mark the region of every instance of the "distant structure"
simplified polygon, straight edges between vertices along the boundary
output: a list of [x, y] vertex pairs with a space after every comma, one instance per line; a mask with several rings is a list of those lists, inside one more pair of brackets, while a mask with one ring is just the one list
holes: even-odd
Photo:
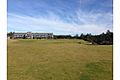
[[16, 39], [24, 39], [22, 38], [27, 39], [49, 39], [53, 38], [53, 33], [36, 33], [28, 32], [26, 33], [14, 33], [13, 38]]

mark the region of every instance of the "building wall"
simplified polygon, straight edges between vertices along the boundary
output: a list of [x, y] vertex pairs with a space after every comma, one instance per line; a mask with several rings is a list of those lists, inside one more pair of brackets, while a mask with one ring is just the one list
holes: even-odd
[[27, 38], [53, 38], [53, 33], [34, 33], [28, 32], [26, 33], [14, 33], [14, 37], [15, 39], [18, 38], [23, 38], [25, 36]]
[[25, 33], [14, 33], [14, 38], [23, 38], [25, 34], [26, 36], [26, 33]]

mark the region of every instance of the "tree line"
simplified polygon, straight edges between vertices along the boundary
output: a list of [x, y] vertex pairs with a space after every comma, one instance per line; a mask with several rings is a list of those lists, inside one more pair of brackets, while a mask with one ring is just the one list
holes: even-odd
[[92, 35], [91, 33], [89, 34], [83, 34], [83, 33], [80, 35], [76, 34], [75, 36], [67, 35], [54, 35], [54, 39], [83, 39], [83, 40], [91, 42], [93, 44], [107, 45], [109, 45], [113, 44], [113, 32], [110, 32], [108, 29], [106, 33], [104, 33], [97, 35]]
[[110, 32], [108, 29], [106, 33], [104, 33], [97, 35], [85, 34], [87, 35], [82, 34], [80, 35], [80, 39], [84, 39], [83, 40], [91, 42], [93, 44], [107, 45], [109, 45], [113, 44], [113, 32]]
[[[108, 29], [107, 32], [97, 35], [93, 35], [89, 33], [87, 34], [83, 34], [83, 33], [80, 35], [76, 34], [75, 36], [67, 35], [55, 35], [54, 34], [53, 39], [83, 39], [83, 40], [91, 42], [93, 44], [107, 45], [109, 45], [113, 44], [113, 32], [110, 32]], [[11, 38], [13, 38], [14, 34], [14, 32], [11, 32], [7, 33], [7, 37], [8, 36]], [[23, 37], [23, 39], [24, 39], [24, 38]]]

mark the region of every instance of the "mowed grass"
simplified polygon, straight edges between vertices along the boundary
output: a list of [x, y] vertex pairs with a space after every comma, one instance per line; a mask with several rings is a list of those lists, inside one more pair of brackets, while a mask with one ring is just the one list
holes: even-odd
[[17, 40], [8, 40], [8, 80], [112, 80], [112, 45], [88, 45], [88, 42], [86, 42], [82, 40], [39, 40], [19, 40], [15, 39]]

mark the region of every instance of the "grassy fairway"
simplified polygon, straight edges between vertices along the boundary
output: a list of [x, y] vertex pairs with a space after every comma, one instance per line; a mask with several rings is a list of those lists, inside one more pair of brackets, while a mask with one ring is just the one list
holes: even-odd
[[8, 80], [112, 80], [112, 46], [110, 45], [88, 45], [86, 44], [87, 42], [80, 40], [9, 40], [8, 43]]

